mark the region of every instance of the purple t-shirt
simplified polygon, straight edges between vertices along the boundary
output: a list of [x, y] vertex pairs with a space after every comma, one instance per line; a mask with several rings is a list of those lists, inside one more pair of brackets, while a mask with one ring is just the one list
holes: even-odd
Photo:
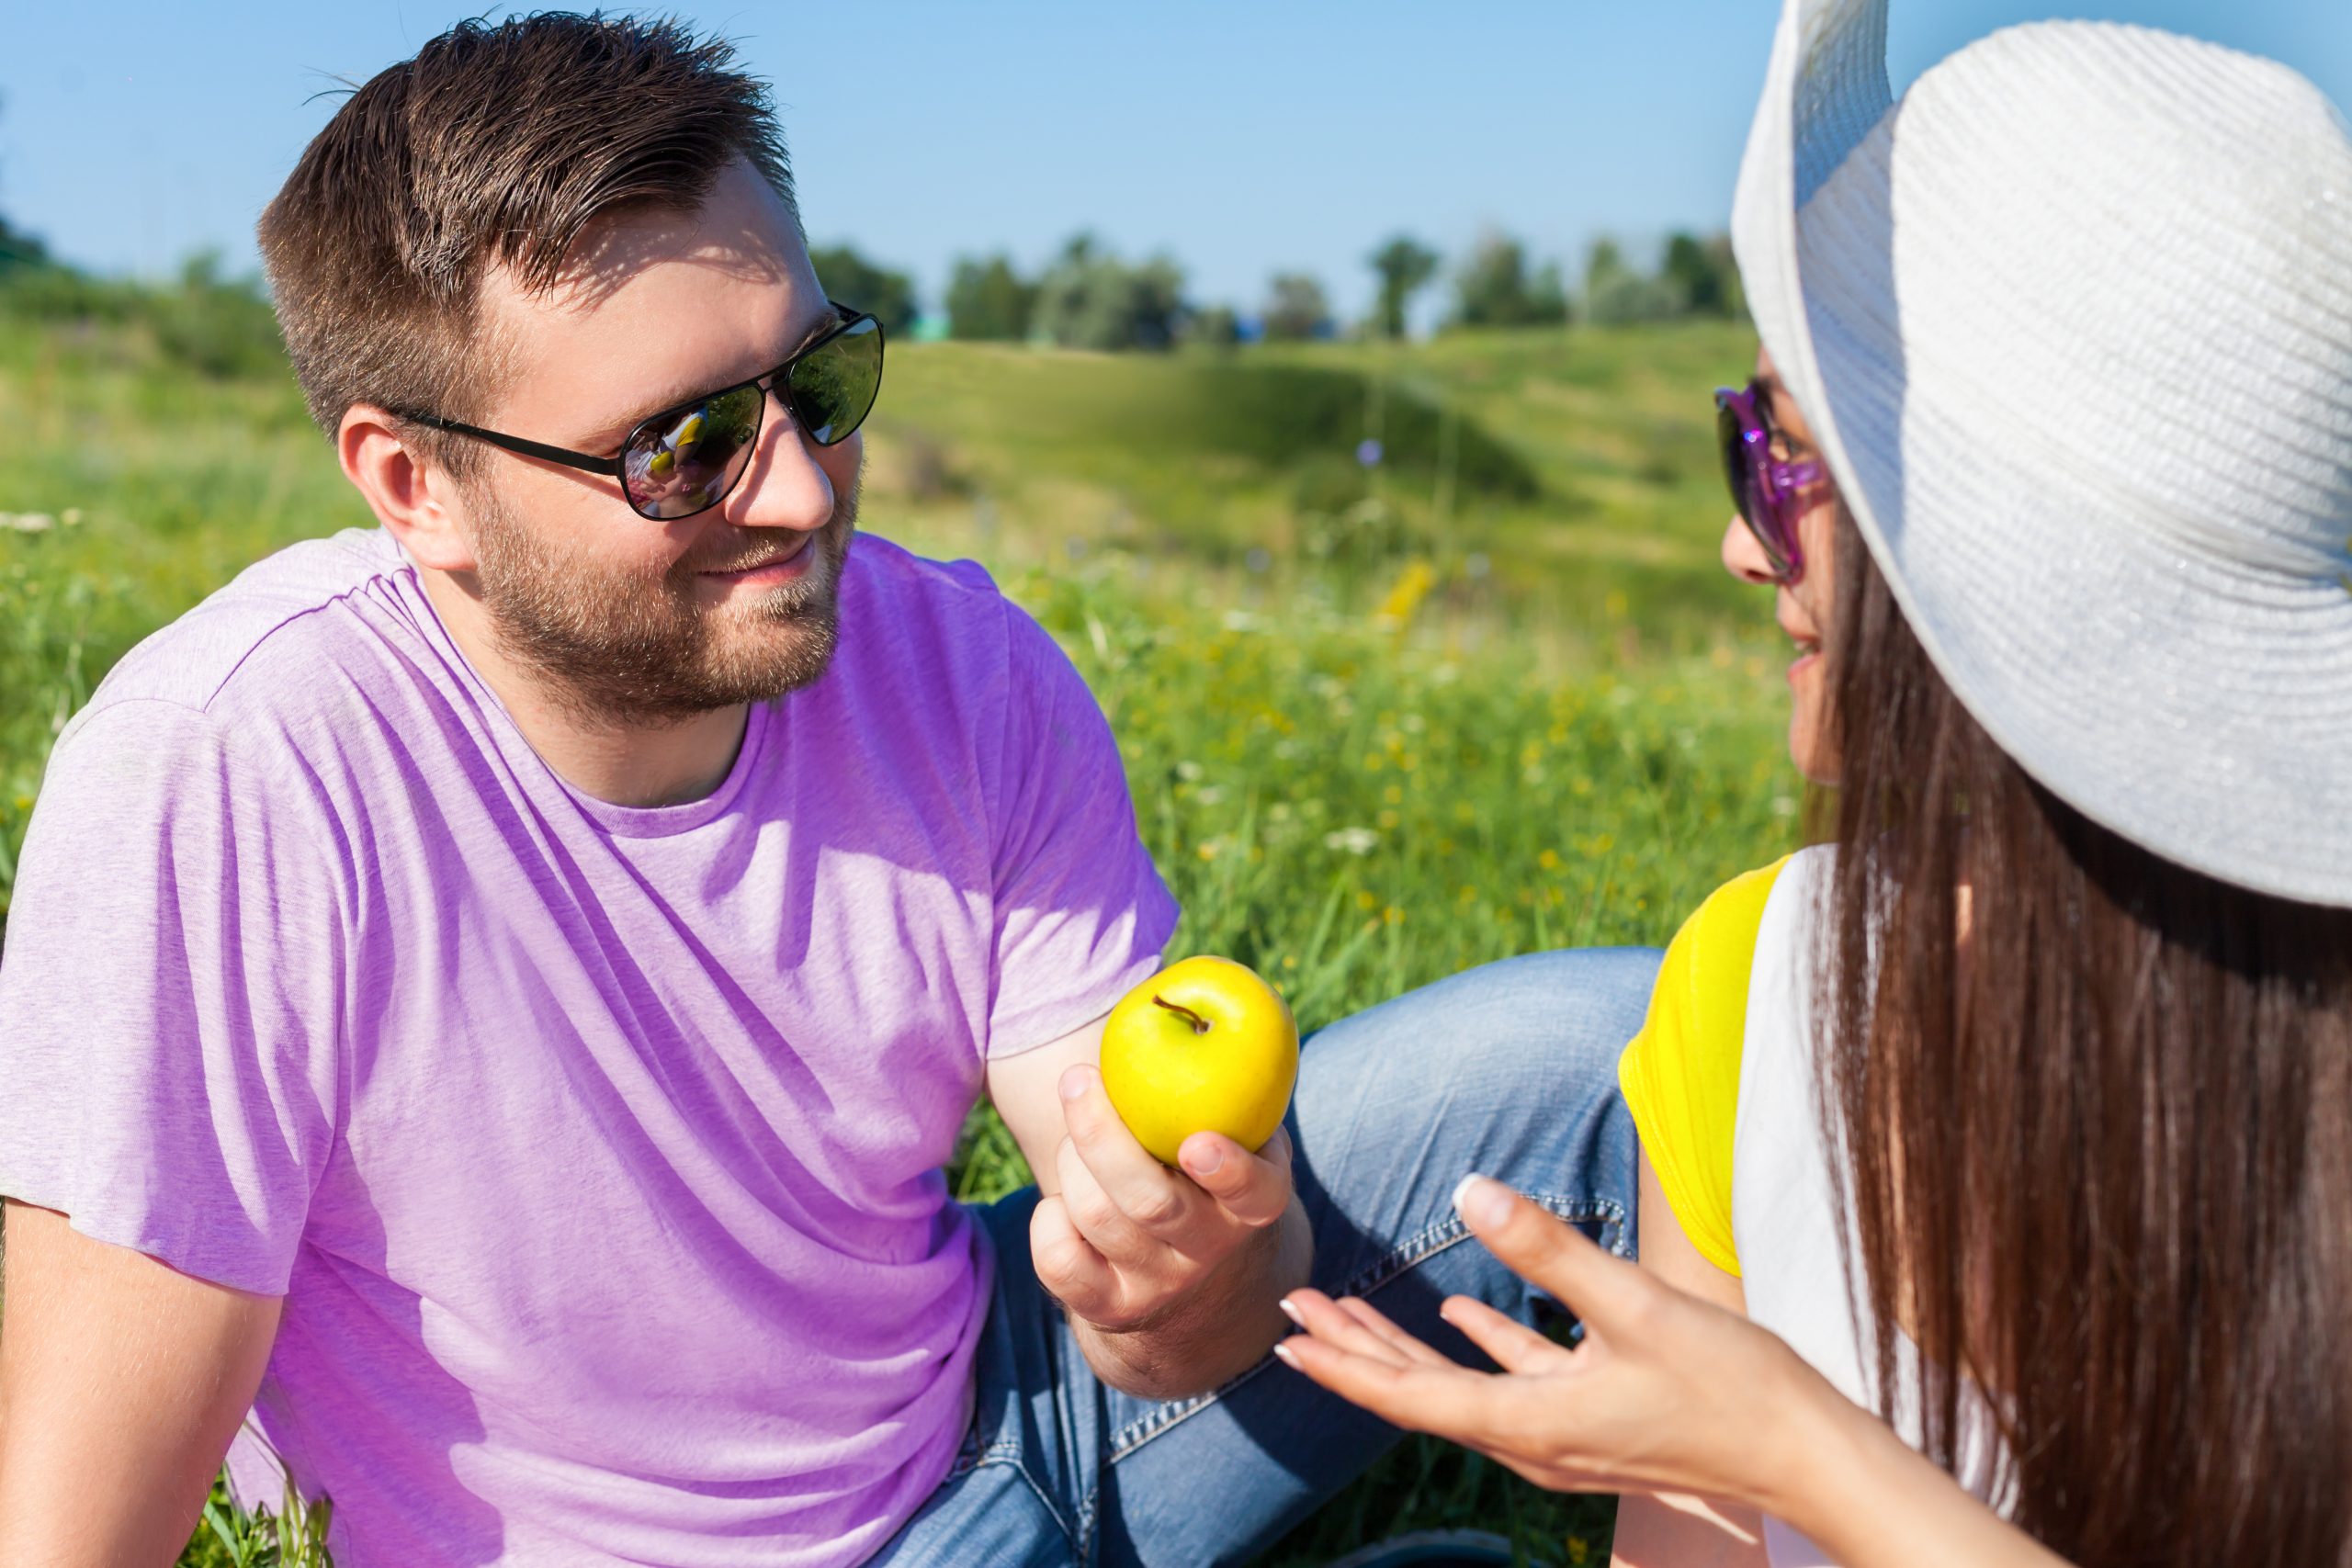
[[1091, 1021], [1151, 970], [1177, 914], [1138, 840], [1117, 751], [1102, 716], [1060, 649], [973, 564], [936, 565], [864, 536], [847, 558], [836, 660], [812, 686], [753, 707], [738, 761], [714, 794], [675, 807], [620, 808], [572, 791], [539, 759], [448, 637], [388, 535], [356, 530], [275, 555], [128, 655], [59, 741], [24, 849], [0, 983], [0, 1190], [198, 1277], [286, 1298], [274, 1354], [232, 1469], [245, 1497], [275, 1503], [280, 1455], [305, 1491], [331, 1495], [341, 1568], [426, 1564], [842, 1565], [861, 1561], [918, 1507], [949, 1466], [970, 1414], [971, 1358], [989, 1300], [991, 1258], [941, 1174], [990, 1057], [1038, 1045]]

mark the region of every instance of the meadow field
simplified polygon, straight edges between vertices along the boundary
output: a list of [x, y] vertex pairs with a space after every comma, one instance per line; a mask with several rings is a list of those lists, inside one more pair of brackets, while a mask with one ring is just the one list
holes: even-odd
[[[1661, 942], [1707, 890], [1793, 842], [1801, 801], [1781, 751], [1784, 660], [1762, 598], [1726, 581], [1714, 563], [1725, 506], [1712, 452], [1710, 388], [1746, 376], [1753, 338], [1733, 325], [1695, 322], [1640, 329], [1464, 333], [1414, 345], [1322, 344], [1114, 357], [956, 343], [895, 345], [871, 434], [861, 525], [927, 553], [977, 558], [1069, 649], [1120, 735], [1142, 830], [1187, 913], [1175, 948], [1236, 956], [1282, 985], [1306, 1029], [1483, 961], [1557, 945]], [[267, 552], [293, 539], [368, 524], [279, 365], [187, 345], [167, 320], [11, 309], [0, 291], [0, 941], [15, 861], [53, 735], [123, 650]], [[1413, 1440], [1262, 1559], [1301, 1568], [1400, 1529], [1471, 1525], [1509, 1536], [1534, 1562], [1605, 1560], [1610, 1505], [1544, 1495], [1476, 1457]], [[1027, 1179], [1008, 1138], [983, 1111], [951, 1176], [959, 1197], [986, 1199]], [[277, 1562], [225, 1508], [191, 1543], [185, 1564]]]

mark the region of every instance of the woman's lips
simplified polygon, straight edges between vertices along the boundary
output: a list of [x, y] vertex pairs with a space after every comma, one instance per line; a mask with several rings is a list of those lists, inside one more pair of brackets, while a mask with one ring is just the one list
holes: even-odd
[[1792, 682], [1800, 671], [1816, 663], [1820, 656], [1821, 641], [1809, 618], [1797, 614], [1794, 604], [1783, 603], [1776, 618], [1780, 627], [1794, 646], [1796, 656], [1787, 670], [1788, 677]]

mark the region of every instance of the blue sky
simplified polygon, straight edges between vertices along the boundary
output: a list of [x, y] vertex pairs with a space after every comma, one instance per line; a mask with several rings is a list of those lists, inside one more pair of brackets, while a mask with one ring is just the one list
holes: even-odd
[[[1014, 0], [868, 0], [823, 6], [734, 3], [679, 12], [737, 39], [750, 66], [775, 85], [813, 239], [849, 241], [911, 273], [933, 301], [956, 254], [1004, 248], [1033, 266], [1083, 227], [1130, 254], [1165, 248], [1187, 266], [1193, 298], [1254, 308], [1275, 270], [1315, 272], [1351, 314], [1370, 298], [1363, 254], [1401, 227], [1454, 255], [1490, 225], [1524, 236], [1539, 254], [1575, 258], [1602, 231], [1646, 244], [1674, 229], [1722, 227], [1778, 7], [1772, 0], [1556, 0], [1548, 4], [1297, 0], [1159, 6]], [[66, 1], [12, 6], [0, 65], [0, 209], [72, 261], [109, 272], [161, 274], [196, 248], [219, 247], [235, 270], [253, 266], [252, 222], [311, 135], [334, 113], [335, 77], [364, 79], [469, 12], [434, 0], [262, 0], [228, 6], [122, 0], [101, 8]], [[2166, 26], [2285, 60], [2352, 106], [2352, 5], [2343, 0], [1894, 0], [1891, 50], [1897, 89], [1939, 58], [1997, 26], [2064, 12]]]

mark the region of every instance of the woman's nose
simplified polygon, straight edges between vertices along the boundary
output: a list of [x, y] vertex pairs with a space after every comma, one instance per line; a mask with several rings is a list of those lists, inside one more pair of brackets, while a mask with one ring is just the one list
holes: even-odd
[[1721, 545], [1721, 561], [1725, 570], [1735, 577], [1752, 584], [1762, 585], [1774, 583], [1777, 578], [1760, 543], [1744, 519], [1735, 512], [1728, 522]]

